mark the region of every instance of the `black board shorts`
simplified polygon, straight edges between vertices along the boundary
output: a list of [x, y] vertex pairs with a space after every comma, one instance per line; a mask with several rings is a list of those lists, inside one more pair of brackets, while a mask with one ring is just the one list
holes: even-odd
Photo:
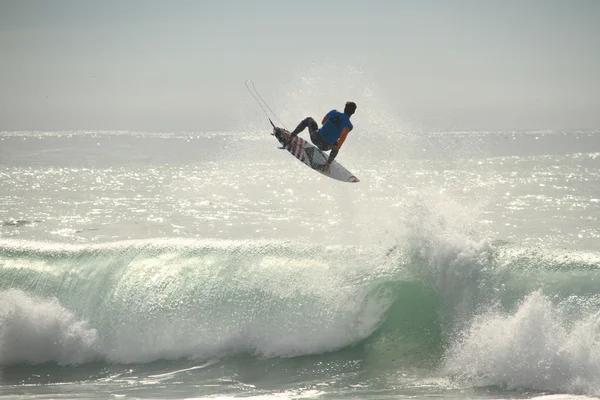
[[318, 125], [314, 119], [310, 118], [308, 122], [308, 127], [312, 143], [316, 146], [323, 151], [327, 151], [331, 149], [332, 145], [324, 140], [323, 136], [318, 133], [319, 130]]

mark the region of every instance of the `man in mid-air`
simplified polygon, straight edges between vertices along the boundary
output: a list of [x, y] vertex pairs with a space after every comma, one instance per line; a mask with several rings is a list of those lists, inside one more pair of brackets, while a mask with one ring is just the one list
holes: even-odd
[[317, 122], [311, 117], [305, 118], [290, 134], [292, 138], [296, 136], [308, 126], [311, 139], [313, 144], [323, 151], [327, 151], [331, 150], [327, 163], [323, 167], [324, 169], [329, 167], [337, 155], [348, 134], [353, 128], [350, 118], [355, 112], [357, 107], [354, 102], [346, 102], [343, 114], [336, 110], [332, 110], [326, 114], [322, 121], [322, 127], [319, 129]]

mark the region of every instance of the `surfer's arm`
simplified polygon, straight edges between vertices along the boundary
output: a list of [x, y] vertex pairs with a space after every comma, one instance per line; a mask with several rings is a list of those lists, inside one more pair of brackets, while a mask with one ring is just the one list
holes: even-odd
[[351, 129], [347, 127], [343, 129], [342, 133], [336, 143], [332, 146], [331, 151], [329, 157], [327, 161], [327, 164], [331, 164], [337, 155], [342, 145]]
[[322, 120], [322, 125], [326, 123], [324, 122], [326, 122], [328, 118], [327, 115], [325, 115]]
[[331, 149], [326, 165], [330, 165], [333, 161], [337, 155], [339, 151], [339, 146], [335, 145], [331, 148]]
[[346, 139], [350, 130], [348, 127], [344, 128], [340, 137], [337, 142], [337, 147], [341, 149], [342, 145]]

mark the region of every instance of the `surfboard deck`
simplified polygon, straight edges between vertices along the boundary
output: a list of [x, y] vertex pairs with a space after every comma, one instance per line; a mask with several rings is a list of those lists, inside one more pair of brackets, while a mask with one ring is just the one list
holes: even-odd
[[326, 176], [333, 179], [345, 182], [359, 182], [359, 179], [334, 159], [329, 168], [323, 168], [327, 161], [328, 156], [309, 142], [298, 136], [292, 138], [289, 132], [282, 128], [274, 127], [273, 134], [285, 149], [297, 159], [306, 165]]

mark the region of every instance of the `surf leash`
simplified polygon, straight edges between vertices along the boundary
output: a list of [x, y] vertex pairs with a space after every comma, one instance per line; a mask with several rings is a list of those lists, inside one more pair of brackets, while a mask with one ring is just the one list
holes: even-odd
[[256, 89], [254, 84], [252, 80], [246, 80], [245, 85], [248, 90], [258, 104], [261, 108], [266, 117], [267, 117], [273, 128], [276, 128], [275, 124], [272, 121], [267, 110], [269, 111], [274, 118], [280, 123], [283, 128], [287, 129], [286, 127], [272, 110], [269, 106], [260, 95]]

